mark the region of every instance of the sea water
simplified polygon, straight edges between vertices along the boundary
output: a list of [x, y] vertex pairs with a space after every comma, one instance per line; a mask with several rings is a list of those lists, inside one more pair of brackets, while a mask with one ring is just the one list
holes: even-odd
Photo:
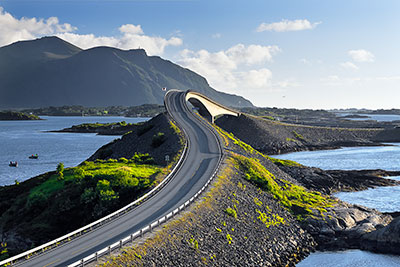
[[[344, 170], [378, 169], [393, 170], [400, 170], [400, 143], [392, 143], [384, 147], [360, 147], [344, 148], [332, 150], [297, 152], [274, 156], [272, 157], [297, 161], [303, 165], [316, 167], [327, 170], [337, 169]], [[346, 267], [395, 266], [400, 266], [400, 257], [396, 256], [379, 254], [358, 250], [348, 250], [339, 252], [319, 252], [313, 253], [301, 262], [296, 265], [300, 267], [322, 266], [327, 267]], [[392, 187], [380, 187], [358, 192], [341, 192], [334, 195], [340, 199], [354, 204], [358, 204], [377, 209], [383, 212], [389, 212], [400, 211], [400, 186], [394, 186]], [[399, 181], [400, 177], [390, 177]]]
[[[46, 120], [30, 121], [0, 121], [0, 185], [14, 184], [15, 180], [22, 181], [46, 172], [55, 170], [59, 162], [64, 163], [65, 167], [70, 167], [75, 166], [88, 158], [98, 149], [103, 145], [119, 137], [120, 136], [105, 136], [88, 133], [51, 133], [45, 131], [58, 130], [82, 123], [105, 123], [125, 121], [128, 123], [136, 123], [148, 120], [149, 118], [104, 117], [74, 117], [42, 116]], [[18, 161], [18, 167], [8, 167], [9, 161]], [[39, 154], [39, 159], [28, 159], [31, 154]]]

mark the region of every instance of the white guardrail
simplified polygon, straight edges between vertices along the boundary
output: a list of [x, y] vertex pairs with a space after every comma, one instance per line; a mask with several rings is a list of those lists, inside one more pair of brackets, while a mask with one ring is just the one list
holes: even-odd
[[[72, 238], [77, 237], [108, 222], [114, 218], [124, 214], [129, 211], [142, 201], [158, 192], [172, 177], [181, 165], [186, 156], [189, 145], [188, 141], [186, 140], [184, 148], [180, 158], [175, 166], [168, 176], [158, 185], [149, 192], [135, 201], [116, 211], [96, 221], [74, 231], [40, 246], [4, 260], [0, 262], [0, 266], [11, 266], [15, 263], [16, 265], [20, 261], [25, 259], [27, 260], [31, 257], [37, 255], [71, 240]], [[114, 250], [120, 248], [124, 245], [134, 240], [139, 237], [142, 237], [145, 233], [150, 232], [156, 227], [169, 220], [182, 211], [198, 198], [203, 191], [207, 188], [216, 175], [218, 171], [223, 158], [221, 157], [213, 174], [202, 188], [192, 197], [183, 204], [169, 213], [136, 232], [76, 262], [69, 265], [67, 267], [83, 266], [94, 261], [97, 261], [99, 257], [109, 254]], [[221, 141], [214, 129], [199, 118], [196, 118], [202, 123], [206, 125], [212, 132], [218, 143], [221, 144]], [[222, 155], [221, 145], [219, 145], [220, 150]], [[190, 112], [186, 105], [185, 106], [189, 112]], [[181, 129], [185, 132], [183, 128]]]
[[[209, 128], [218, 142], [221, 156], [218, 163], [216, 168], [212, 175], [207, 181], [203, 187], [192, 197], [180, 206], [164, 216], [153, 222], [136, 232], [118, 241], [113, 244], [98, 251], [76, 262], [67, 266], [70, 267], [83, 266], [92, 262], [97, 261], [99, 257], [106, 255], [110, 255], [113, 250], [122, 248], [126, 244], [132, 242], [138, 237], [142, 237], [145, 233], [150, 232], [156, 227], [166, 222], [181, 212], [197, 199], [207, 188], [215, 177], [219, 169], [224, 156], [223, 150], [221, 148], [221, 140], [219, 136], [211, 126], [196, 116], [193, 116], [208, 128]], [[187, 107], [184, 102], [184, 106], [186, 107], [187, 111], [191, 112]], [[185, 130], [182, 128], [183, 132]]]
[[112, 220], [113, 219], [122, 215], [129, 211], [142, 201], [158, 192], [170, 179], [175, 173], [175, 172], [180, 166], [186, 154], [188, 146], [188, 143], [186, 142], [180, 158], [170, 173], [163, 181], [150, 191], [138, 199], [133, 202], [114, 212], [102, 218], [87, 225], [65, 235], [42, 245], [17, 255], [9, 258], [0, 262], [0, 266], [5, 266], [10, 265], [12, 266], [15, 261], [26, 259], [60, 245], [65, 242], [70, 241], [75, 237], [81, 236], [82, 234], [94, 229]]

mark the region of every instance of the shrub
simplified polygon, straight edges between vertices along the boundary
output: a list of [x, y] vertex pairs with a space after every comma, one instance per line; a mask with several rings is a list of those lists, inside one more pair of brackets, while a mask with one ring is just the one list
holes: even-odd
[[154, 159], [147, 153], [143, 154], [139, 153], [136, 152], [134, 156], [131, 159], [131, 160], [133, 163], [142, 164], [154, 164]]
[[227, 214], [235, 218], [236, 220], [237, 218], [237, 214], [236, 210], [231, 208], [227, 208], [225, 211]]
[[121, 159], [120, 157], [118, 161], [124, 163], [128, 163], [129, 162], [128, 159], [127, 159], [123, 157], [121, 157]]
[[29, 197], [27, 203], [27, 208], [29, 209], [38, 208], [42, 208], [46, 205], [47, 201], [47, 199], [46, 195], [41, 192], [37, 192]]
[[58, 177], [57, 179], [59, 180], [63, 180], [64, 178], [64, 164], [60, 162], [57, 166], [56, 173], [57, 171]]
[[233, 239], [232, 238], [230, 234], [227, 234], [226, 237], [229, 244], [231, 244]]
[[6, 242], [2, 242], [0, 246], [0, 260], [1, 260], [5, 259], [9, 257], [8, 253], [7, 244]]
[[80, 198], [81, 203], [86, 204], [88, 204], [92, 202], [96, 199], [96, 194], [93, 190], [92, 188], [87, 188], [81, 196], [81, 200]]
[[160, 146], [163, 142], [164, 144], [165, 138], [165, 134], [161, 132], [156, 133], [158, 134], [153, 135], [152, 140], [152, 147], [156, 148]]
[[192, 239], [188, 239], [190, 240], [188, 241], [190, 245], [191, 245], [193, 249], [197, 250], [199, 249], [199, 245], [197, 240], [193, 238], [190, 238]]

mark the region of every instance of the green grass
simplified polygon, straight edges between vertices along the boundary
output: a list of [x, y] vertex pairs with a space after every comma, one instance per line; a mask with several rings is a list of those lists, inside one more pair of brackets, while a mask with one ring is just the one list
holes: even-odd
[[300, 140], [305, 141], [305, 138], [300, 134], [293, 130], [292, 132], [296, 138]]
[[272, 226], [277, 226], [281, 224], [285, 224], [285, 220], [277, 214], [272, 214], [259, 211], [261, 210], [256, 210], [256, 212], [260, 215], [256, 218], [259, 220], [268, 228]]
[[237, 218], [237, 214], [236, 210], [231, 208], [227, 208], [225, 211], [227, 214], [235, 218], [236, 220]]
[[117, 160], [112, 159], [106, 160], [96, 160], [96, 162], [88, 162], [86, 161], [78, 167], [68, 168], [63, 171], [64, 179], [60, 180], [58, 174], [51, 175], [45, 182], [31, 189], [28, 198], [28, 203], [37, 199], [48, 199], [53, 194], [63, 189], [66, 185], [71, 183], [84, 184], [84, 187], [90, 187], [90, 185], [97, 185], [98, 181], [103, 180], [108, 181], [110, 189], [104, 189], [103, 194], [111, 192], [111, 190], [120, 191], [117, 189], [126, 188], [144, 188], [152, 185], [152, 181], [148, 179], [162, 170], [158, 166], [137, 163], [140, 162], [152, 162], [148, 155], [136, 154], [132, 159], [128, 160], [124, 158]]
[[294, 167], [294, 166], [297, 167], [301, 167], [302, 165], [294, 161], [288, 160], [277, 159], [272, 157], [267, 156], [263, 156], [267, 158], [275, 164], [278, 165]]
[[327, 196], [321, 195], [321, 193], [313, 191], [309, 191], [303, 187], [295, 185], [288, 181], [283, 180], [279, 180], [281, 185], [279, 185], [277, 181], [278, 179], [261, 164], [258, 160], [244, 157], [245, 156], [235, 155], [234, 158], [236, 167], [244, 173], [245, 179], [254, 184], [263, 190], [271, 193], [275, 199], [276, 199], [293, 213], [300, 216], [299, 218], [303, 218], [312, 215], [314, 211], [319, 211], [321, 215], [325, 212], [327, 207], [332, 207], [335, 201]]
[[72, 128], [78, 129], [82, 128], [84, 129], [89, 128], [93, 129], [94, 128], [106, 127], [113, 126], [122, 127], [134, 125], [131, 123], [127, 123], [124, 121], [120, 121], [122, 122], [104, 123], [85, 123], [73, 126]]
[[[219, 127], [215, 125], [213, 125], [214, 127], [219, 133], [225, 141], [227, 146], [228, 144], [229, 146], [229, 140], [240, 147], [248, 153], [254, 155], [258, 155], [267, 159], [271, 161], [275, 164], [277, 165], [290, 166], [295, 166], [299, 167], [302, 166], [302, 165], [294, 161], [277, 159], [263, 154], [255, 149], [253, 147], [242, 141], [231, 133], [228, 133]], [[295, 141], [296, 140], [292, 139], [291, 140], [295, 142]]]
[[227, 141], [229, 144], [229, 140], [233, 142], [236, 145], [240, 147], [247, 152], [251, 154], [255, 153], [255, 149], [246, 143], [237, 138], [232, 134], [234, 133], [228, 133], [219, 127], [215, 125], [213, 125], [216, 130], [221, 134], [225, 141]]

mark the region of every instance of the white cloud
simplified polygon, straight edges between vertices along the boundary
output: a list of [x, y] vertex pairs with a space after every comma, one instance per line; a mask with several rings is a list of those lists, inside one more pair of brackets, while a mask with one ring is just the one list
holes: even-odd
[[360, 49], [358, 50], [352, 50], [348, 51], [348, 54], [354, 61], [359, 62], [373, 62], [375, 57], [374, 56], [372, 53], [364, 49]]
[[220, 33], [216, 33], [212, 35], [212, 38], [217, 39], [221, 38], [221, 34]]
[[0, 6], [0, 46], [7, 45], [17, 41], [34, 39], [42, 36], [55, 35], [84, 49], [91, 48], [97, 46], [110, 46], [125, 49], [135, 49], [139, 47], [143, 48], [151, 55], [161, 55], [164, 51], [165, 47], [170, 46], [178, 46], [182, 44], [182, 39], [177, 37], [172, 37], [168, 39], [156, 36], [151, 36], [145, 35], [140, 25], [126, 24], [119, 27], [120, 36], [96, 36], [93, 34], [76, 34], [77, 28], [67, 23], [61, 24], [57, 17], [51, 17], [47, 19], [27, 18], [24, 17], [20, 19], [14, 17], [9, 13], [5, 12]]
[[347, 69], [357, 70], [359, 69], [358, 66], [353, 63], [349, 61], [339, 64], [344, 68]]
[[256, 68], [256, 65], [272, 61], [272, 57], [281, 50], [276, 46], [268, 46], [252, 45], [246, 46], [242, 44], [238, 44], [228, 49], [212, 53], [206, 50], [193, 51], [185, 49], [181, 53], [178, 63], [195, 71], [206, 78], [210, 83], [210, 85], [220, 90], [234, 91], [243, 93], [243, 90], [256, 90], [268, 87], [271, 82], [272, 74], [270, 70], [266, 68]]
[[300, 59], [300, 62], [306, 65], [312, 65], [312, 63], [308, 60], [304, 58]]
[[307, 30], [315, 28], [318, 25], [322, 22], [318, 22], [312, 23], [306, 19], [300, 20], [287, 20], [285, 19], [279, 22], [269, 23], [261, 23], [256, 30], [257, 32], [270, 31], [282, 32]]
[[23, 17], [20, 19], [15, 18], [9, 13], [5, 12], [1, 6], [0, 9], [0, 46], [7, 45], [17, 41], [33, 39], [40, 36], [48, 35], [52, 35], [58, 33], [62, 33], [71, 32], [77, 29], [68, 23], [60, 24], [58, 18], [54, 17], [51, 17], [46, 20], [45, 19], [27, 18]]
[[246, 46], [242, 44], [238, 44], [225, 51], [227, 56], [233, 60], [238, 64], [243, 63], [250, 65], [261, 63], [272, 60], [272, 56], [278, 52], [281, 51], [279, 47], [275, 46], [270, 46], [252, 45]]
[[86, 49], [98, 46], [107, 46], [116, 47], [122, 49], [131, 49], [144, 48], [149, 55], [160, 55], [163, 53], [166, 46], [178, 46], [182, 44], [182, 39], [176, 37], [172, 37], [169, 39], [165, 39], [161, 37], [156, 37], [144, 35], [141, 29], [140, 25], [136, 26], [131, 24], [127, 24], [120, 27], [119, 29], [122, 35], [117, 37], [97, 36], [90, 34], [84, 35], [72, 33], [66, 33], [56, 34], [61, 38], [76, 45], [81, 48]]
[[132, 34], [136, 35], [137, 34], [139, 35], [144, 33], [142, 29], [141, 30], [141, 25], [137, 25], [137, 26], [130, 24], [124, 24], [126, 25], [122, 25], [119, 29], [120, 32], [128, 34]]

